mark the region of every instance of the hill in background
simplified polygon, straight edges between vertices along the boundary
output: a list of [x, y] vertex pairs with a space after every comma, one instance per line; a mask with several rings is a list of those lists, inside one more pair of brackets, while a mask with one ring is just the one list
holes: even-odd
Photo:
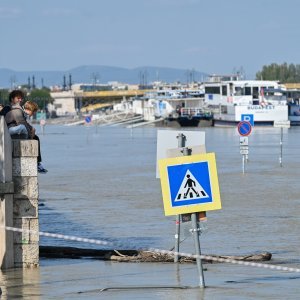
[[69, 75], [72, 75], [72, 83], [106, 83], [110, 81], [115, 81], [133, 84], [144, 84], [156, 81], [174, 82], [178, 81], [183, 83], [193, 81], [191, 80], [202, 81], [207, 77], [207, 74], [199, 71], [160, 67], [142, 67], [131, 69], [106, 66], [82, 66], [64, 71], [15, 71], [10, 69], [0, 68], [0, 88], [9, 88], [15, 85], [20, 85], [27, 84], [29, 76], [32, 84], [32, 78], [34, 75], [36, 87], [41, 87], [43, 81], [44, 86], [63, 85], [63, 77], [66, 76], [67, 83], [69, 79]]

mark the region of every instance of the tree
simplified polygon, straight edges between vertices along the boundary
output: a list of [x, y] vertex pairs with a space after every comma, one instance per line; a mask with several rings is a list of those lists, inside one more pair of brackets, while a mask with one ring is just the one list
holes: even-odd
[[0, 89], [0, 103], [5, 104], [3, 105], [9, 104], [9, 90], [5, 89]]
[[53, 102], [53, 98], [51, 98], [50, 91], [49, 89], [44, 87], [45, 88], [39, 89], [33, 89], [29, 94], [27, 97], [29, 101], [30, 100], [36, 102], [41, 110], [45, 110], [46, 111], [47, 104], [51, 103]]
[[261, 80], [272, 80], [279, 81], [282, 83], [292, 83], [290, 82], [296, 83], [300, 82], [300, 65], [297, 65], [284, 63], [280, 65], [275, 63], [270, 64], [272, 65], [264, 65], [261, 71], [257, 72], [256, 75], [256, 79]]

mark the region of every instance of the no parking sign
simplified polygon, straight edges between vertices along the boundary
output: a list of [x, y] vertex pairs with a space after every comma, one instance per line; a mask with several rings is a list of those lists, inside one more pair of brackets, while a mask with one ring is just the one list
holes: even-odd
[[246, 121], [242, 121], [238, 123], [238, 127], [237, 128], [240, 135], [241, 136], [248, 136], [250, 135], [252, 130], [252, 126], [251, 126], [250, 122]]
[[86, 124], [87, 124], [91, 123], [92, 119], [92, 117], [90, 116], [86, 116], [85, 119]]

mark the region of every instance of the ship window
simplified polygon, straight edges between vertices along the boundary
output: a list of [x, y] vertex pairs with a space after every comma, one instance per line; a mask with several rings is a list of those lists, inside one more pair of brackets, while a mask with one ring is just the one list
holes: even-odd
[[251, 95], [251, 87], [245, 87], [245, 95]]
[[259, 97], [259, 91], [258, 87], [253, 87], [253, 99], [258, 99]]
[[235, 95], [240, 96], [242, 95], [242, 88], [240, 87], [235, 87]]
[[205, 88], [205, 93], [208, 94], [220, 94], [220, 87], [218, 86], [208, 86], [206, 87]]
[[227, 87], [228, 86], [224, 85], [222, 87], [222, 95], [228, 96], [227, 95]]

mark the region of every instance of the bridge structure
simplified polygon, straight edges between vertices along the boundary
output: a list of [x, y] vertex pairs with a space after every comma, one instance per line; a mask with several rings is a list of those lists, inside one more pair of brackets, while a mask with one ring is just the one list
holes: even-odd
[[95, 91], [91, 92], [77, 91], [74, 93], [75, 103], [75, 108], [83, 112], [88, 112], [97, 109], [106, 108], [113, 105], [113, 104], [118, 103], [125, 99], [133, 97], [144, 96], [146, 93], [154, 90], [135, 90], [124, 90], [102, 91]]

